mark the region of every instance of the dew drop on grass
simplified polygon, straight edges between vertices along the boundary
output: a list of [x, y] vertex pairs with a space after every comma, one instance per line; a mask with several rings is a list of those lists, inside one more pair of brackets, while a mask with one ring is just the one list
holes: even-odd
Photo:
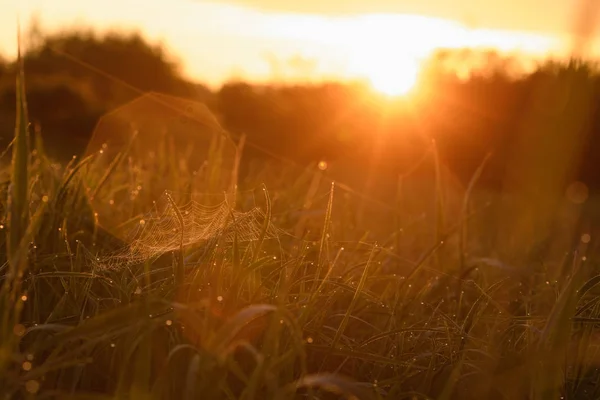
[[566, 196], [568, 200], [575, 204], [581, 204], [585, 203], [588, 197], [589, 193], [589, 189], [584, 183], [575, 181], [567, 189]]
[[20, 337], [24, 335], [26, 331], [26, 330], [25, 326], [21, 324], [18, 324], [13, 327], [13, 332], [15, 335]]
[[25, 387], [26, 391], [31, 394], [35, 394], [39, 391], [40, 387], [40, 385], [38, 381], [34, 380], [30, 380], [26, 382]]
[[22, 369], [25, 371], [30, 371], [32, 368], [32, 363], [28, 361], [24, 361], [22, 365]]
[[46, 195], [45, 194], [42, 198], [42, 202], [47, 203], [49, 201], [49, 197]]
[[218, 296], [217, 299], [217, 301], [222, 302], [223, 300], [223, 296]]
[[168, 320], [164, 323], [168, 326], [171, 326], [172, 325], [172, 321], [170, 320]]
[[116, 347], [115, 343], [111, 343], [110, 346], [111, 348], [115, 348]]
[[21, 298], [22, 301], [25, 302], [29, 299], [28, 298], [27, 295], [22, 295]]
[[586, 244], [590, 242], [591, 241], [591, 237], [590, 235], [586, 233], [581, 236], [581, 241]]
[[306, 340], [307, 343], [311, 344], [313, 343], [313, 339], [312, 337], [308, 337]]

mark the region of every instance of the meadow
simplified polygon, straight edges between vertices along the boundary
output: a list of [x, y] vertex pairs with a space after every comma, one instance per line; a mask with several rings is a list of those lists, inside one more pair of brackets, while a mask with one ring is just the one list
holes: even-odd
[[[533, 185], [531, 191], [509, 196], [478, 184], [490, 158], [481, 159], [462, 184], [443, 163], [435, 140], [404, 175], [390, 177], [375, 168], [363, 190], [337, 177], [354, 175], [347, 165], [323, 161], [303, 166], [275, 158], [240, 167], [242, 156], [250, 145], [223, 129], [204, 107], [169, 96], [151, 92], [100, 120], [84, 154], [61, 165], [46, 154], [50, 146], [28, 120], [25, 84], [27, 77], [22, 68], [17, 76], [14, 138], [2, 156], [11, 159], [2, 171], [0, 330], [0, 392], [4, 398], [133, 399], [337, 399], [600, 399], [597, 325], [600, 321], [598, 258], [594, 232], [585, 222], [596, 201], [582, 184], [563, 187], [571, 161], [568, 145], [575, 137], [548, 145], [550, 154], [566, 154], [562, 162], [522, 164], [535, 154], [527, 152], [516, 175]], [[581, 124], [574, 111], [555, 124], [565, 132]], [[530, 121], [526, 129], [547, 129], [547, 115]], [[580, 110], [586, 93], [579, 87], [580, 96], [570, 110]]]

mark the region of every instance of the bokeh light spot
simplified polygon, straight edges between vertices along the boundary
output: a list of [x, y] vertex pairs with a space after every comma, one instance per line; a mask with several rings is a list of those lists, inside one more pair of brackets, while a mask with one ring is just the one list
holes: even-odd
[[571, 184], [567, 189], [567, 193], [566, 193], [568, 200], [575, 204], [583, 204], [587, 200], [589, 193], [588, 186], [581, 182], [577, 181]]
[[26, 391], [31, 394], [35, 394], [39, 391], [40, 387], [40, 385], [38, 381], [34, 380], [30, 380], [26, 382], [25, 387]]

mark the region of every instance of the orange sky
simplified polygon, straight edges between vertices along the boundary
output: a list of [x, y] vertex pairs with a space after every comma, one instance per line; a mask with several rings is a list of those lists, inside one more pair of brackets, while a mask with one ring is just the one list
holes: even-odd
[[483, 46], [541, 54], [565, 49], [565, 40], [573, 23], [576, 0], [310, 0], [288, 2], [277, 0], [240, 0], [218, 1], [192, 0], [0, 0], [0, 52], [10, 57], [14, 54], [17, 13], [25, 23], [31, 15], [37, 15], [46, 29], [51, 30], [80, 25], [90, 25], [100, 29], [121, 28], [142, 30], [151, 40], [161, 40], [181, 62], [188, 76], [216, 85], [234, 76], [256, 80], [281, 79], [320, 79], [330, 77], [364, 77], [384, 81], [396, 71], [411, 75], [418, 62], [437, 47]]

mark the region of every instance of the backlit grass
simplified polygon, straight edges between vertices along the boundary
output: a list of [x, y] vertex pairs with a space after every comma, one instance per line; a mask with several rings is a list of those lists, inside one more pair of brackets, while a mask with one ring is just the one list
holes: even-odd
[[[184, 246], [185, 215], [181, 203], [198, 191], [188, 174], [177, 173], [175, 153], [168, 149], [141, 170], [122, 153], [97, 179], [90, 176], [99, 154], [59, 167], [45, 156], [43, 144], [37, 135], [31, 150], [22, 76], [18, 80], [18, 108], [11, 166], [2, 171], [2, 255], [0, 305], [0, 388], [4, 398], [159, 399], [288, 399], [345, 397], [363, 399], [595, 399], [600, 397], [597, 325], [600, 321], [597, 258], [589, 238], [574, 244], [569, 228], [554, 238], [554, 248], [542, 256], [530, 250], [508, 260], [491, 245], [496, 222], [507, 215], [476, 188], [479, 169], [465, 192], [450, 191], [436, 151], [432, 152], [429, 178], [400, 177], [394, 200], [382, 201], [331, 180], [322, 168], [265, 164], [238, 182], [238, 172], [221, 169], [220, 146], [214, 141], [207, 166], [196, 178], [214, 184], [224, 180], [229, 191], [200, 196], [208, 202], [213, 195], [226, 200], [233, 210], [262, 209], [255, 240], [243, 240], [233, 212], [228, 223], [234, 233], [226, 237], [220, 230], [209, 240]], [[129, 242], [98, 222], [93, 201], [113, 202], [116, 211], [127, 213], [115, 192], [143, 193], [126, 204], [143, 208], [146, 186], [140, 189], [137, 181], [168, 185], [174, 196], [166, 196], [178, 226], [172, 233], [180, 245], [176, 249], [139, 262], [107, 267], [102, 261], [112, 254], [126, 250]], [[565, 202], [562, 206], [564, 227], [574, 222], [573, 205]], [[275, 237], [269, 236], [270, 229], [278, 229]]]

